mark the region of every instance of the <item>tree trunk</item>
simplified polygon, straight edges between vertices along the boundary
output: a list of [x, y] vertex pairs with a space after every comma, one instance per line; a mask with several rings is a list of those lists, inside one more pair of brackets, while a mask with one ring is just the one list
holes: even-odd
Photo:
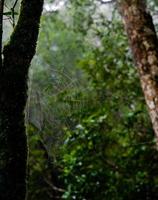
[[140, 79], [146, 102], [149, 112], [156, 138], [158, 148], [158, 41], [153, 23], [152, 18], [146, 8], [146, 4], [145, 0], [118, 0], [119, 6], [120, 11], [123, 19], [125, 28], [127, 33], [135, 62], [138, 69]]
[[26, 176], [27, 154], [27, 139], [25, 131], [25, 120], [24, 111], [27, 98], [27, 82], [29, 66], [32, 59], [35, 53], [36, 45], [39, 29], [40, 18], [43, 4], [43, 0], [23, 0], [21, 4], [21, 9], [19, 19], [17, 24], [11, 36], [9, 43], [4, 47], [3, 54], [4, 58], [2, 68], [0, 68], [0, 200], [24, 200], [26, 195]]

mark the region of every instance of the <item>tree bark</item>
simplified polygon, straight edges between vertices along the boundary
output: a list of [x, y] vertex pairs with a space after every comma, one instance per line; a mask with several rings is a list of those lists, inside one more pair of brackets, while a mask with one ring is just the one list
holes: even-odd
[[27, 98], [27, 86], [28, 72], [31, 61], [35, 53], [36, 45], [39, 29], [40, 18], [42, 11], [43, 4], [43, 0], [22, 0], [20, 14], [17, 24], [11, 36], [9, 43], [4, 47], [3, 54], [3, 64], [0, 70], [0, 200], [24, 200], [26, 195], [26, 182], [27, 148], [27, 139], [25, 129], [25, 120], [24, 111]]
[[150, 14], [146, 8], [146, 0], [118, 0], [119, 6], [120, 11], [123, 19], [125, 28], [129, 39], [130, 45], [133, 55], [134, 60], [138, 69], [140, 79], [146, 102], [149, 112], [156, 138], [157, 146], [158, 148], [158, 41], [152, 18]]

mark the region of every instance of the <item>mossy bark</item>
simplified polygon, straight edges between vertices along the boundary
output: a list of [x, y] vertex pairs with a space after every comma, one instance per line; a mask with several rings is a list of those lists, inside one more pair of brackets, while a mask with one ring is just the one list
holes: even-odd
[[27, 154], [27, 140], [25, 128], [25, 120], [24, 111], [27, 98], [27, 84], [28, 72], [31, 61], [35, 53], [39, 29], [40, 18], [42, 11], [43, 4], [43, 0], [22, 0], [20, 14], [18, 22], [11, 36], [9, 43], [4, 47], [3, 54], [4, 58], [2, 68], [0, 68], [0, 200], [24, 200], [26, 195], [26, 176]]
[[158, 40], [151, 15], [146, 8], [146, 0], [119, 0], [119, 5], [120, 11], [122, 15], [125, 27], [129, 40], [135, 62], [138, 69], [140, 79], [142, 88], [151, 119], [156, 138], [157, 144], [158, 149]]

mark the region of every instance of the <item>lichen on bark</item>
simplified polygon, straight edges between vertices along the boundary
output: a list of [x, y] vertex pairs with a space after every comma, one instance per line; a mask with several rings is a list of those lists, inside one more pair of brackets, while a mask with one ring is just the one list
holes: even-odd
[[152, 18], [150, 14], [146, 8], [146, 0], [118, 0], [119, 9], [123, 19], [125, 28], [129, 39], [130, 46], [132, 50], [134, 60], [136, 65], [138, 69], [141, 85], [143, 90], [146, 102], [148, 108], [156, 138], [157, 144], [158, 149], [158, 47], [158, 41]]

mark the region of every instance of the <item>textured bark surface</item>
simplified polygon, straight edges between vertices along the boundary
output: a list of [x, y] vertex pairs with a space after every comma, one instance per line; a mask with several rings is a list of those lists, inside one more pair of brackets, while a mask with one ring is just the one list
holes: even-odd
[[147, 104], [153, 127], [157, 141], [157, 147], [158, 145], [158, 41], [153, 23], [151, 15], [148, 12], [146, 8], [146, 4], [144, 0], [120, 0], [119, 5], [120, 11], [122, 16], [129, 40], [135, 62], [138, 69], [142, 88], [144, 93], [145, 99]]
[[39, 29], [40, 18], [42, 11], [43, 4], [43, 0], [23, 0], [21, 4], [21, 9], [19, 19], [14, 31], [11, 36], [9, 43], [4, 47], [3, 56], [4, 56], [2, 68], [0, 68], [0, 200], [24, 200], [26, 195], [26, 175], [27, 153], [27, 140], [25, 130], [25, 122], [24, 111], [27, 98], [27, 80], [30, 63], [35, 53], [36, 45]]

